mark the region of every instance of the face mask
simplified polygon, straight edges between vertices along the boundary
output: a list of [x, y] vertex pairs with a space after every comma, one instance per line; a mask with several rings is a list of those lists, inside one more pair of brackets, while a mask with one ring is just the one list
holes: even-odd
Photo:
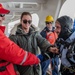
[[71, 29], [70, 29], [66, 27], [62, 27], [61, 31], [59, 35], [59, 38], [63, 38], [65, 41], [72, 33]]
[[0, 26], [0, 28], [4, 34], [5, 28], [5, 26]]

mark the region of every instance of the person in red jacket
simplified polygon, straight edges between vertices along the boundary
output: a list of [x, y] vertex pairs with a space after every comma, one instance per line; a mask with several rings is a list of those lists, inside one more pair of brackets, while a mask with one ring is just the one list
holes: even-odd
[[[5, 36], [3, 32], [4, 32], [5, 28], [6, 27], [2, 26], [1, 27], [3, 20], [6, 18], [4, 17], [6, 13], [7, 15], [10, 11], [6, 9], [3, 8], [2, 4], [0, 4], [0, 75], [17, 75], [13, 67], [13, 63], [14, 64], [25, 66], [29, 65], [38, 64], [40, 61], [35, 55], [30, 52], [28, 52], [24, 50], [17, 45], [7, 37]], [[49, 52], [50, 51], [54, 53], [55, 53], [59, 50], [55, 47], [54, 48], [50, 46]]]
[[38, 64], [40, 61], [35, 55], [31, 53], [24, 50], [18, 46], [13, 42], [8, 39], [4, 34], [5, 26], [2, 26], [2, 23], [5, 18], [5, 14], [8, 14], [10, 11], [6, 9], [3, 8], [2, 4], [0, 4], [0, 75], [17, 75], [17, 74], [14, 69], [13, 64], [24, 65], [22, 66], [29, 65]]

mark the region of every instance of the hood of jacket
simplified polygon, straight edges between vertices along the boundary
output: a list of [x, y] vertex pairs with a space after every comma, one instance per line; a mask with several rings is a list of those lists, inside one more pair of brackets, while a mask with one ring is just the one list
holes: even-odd
[[59, 38], [63, 38], [65, 41], [72, 33], [73, 20], [68, 16], [63, 16], [59, 18], [56, 20], [60, 23], [61, 27], [61, 31], [59, 35]]
[[10, 34], [13, 35], [17, 34], [20, 35], [27, 35], [40, 30], [38, 29], [40, 28], [34, 27], [32, 24], [29, 30], [29, 33], [25, 33], [23, 29], [22, 30], [22, 25], [20, 24], [16, 25], [15, 25], [13, 29], [12, 29]]

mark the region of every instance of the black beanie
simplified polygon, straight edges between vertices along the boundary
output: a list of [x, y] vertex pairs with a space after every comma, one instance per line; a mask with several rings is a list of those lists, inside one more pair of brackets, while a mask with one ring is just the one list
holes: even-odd
[[56, 20], [60, 23], [61, 27], [61, 31], [59, 37], [64, 39], [65, 40], [66, 39], [70, 36], [72, 28], [73, 22], [73, 20], [68, 16], [63, 16], [59, 18]]

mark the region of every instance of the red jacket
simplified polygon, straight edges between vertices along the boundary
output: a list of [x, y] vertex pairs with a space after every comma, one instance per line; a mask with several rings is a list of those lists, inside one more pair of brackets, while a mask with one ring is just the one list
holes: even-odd
[[[16, 73], [15, 72], [12, 64], [11, 63], [15, 64], [22, 65], [29, 65], [38, 64], [39, 63], [39, 59], [33, 54], [29, 52], [25, 51], [14, 43], [15, 42], [9, 41], [11, 40], [7, 38], [1, 30], [0, 28], [0, 60], [4, 60], [8, 61], [9, 62], [2, 63], [0, 63], [0, 67], [4, 66], [4, 65], [8, 64], [6, 67], [8, 69], [5, 71], [0, 72], [0, 75], [16, 75]], [[10, 62], [11, 62], [10, 64], [7, 63]]]

